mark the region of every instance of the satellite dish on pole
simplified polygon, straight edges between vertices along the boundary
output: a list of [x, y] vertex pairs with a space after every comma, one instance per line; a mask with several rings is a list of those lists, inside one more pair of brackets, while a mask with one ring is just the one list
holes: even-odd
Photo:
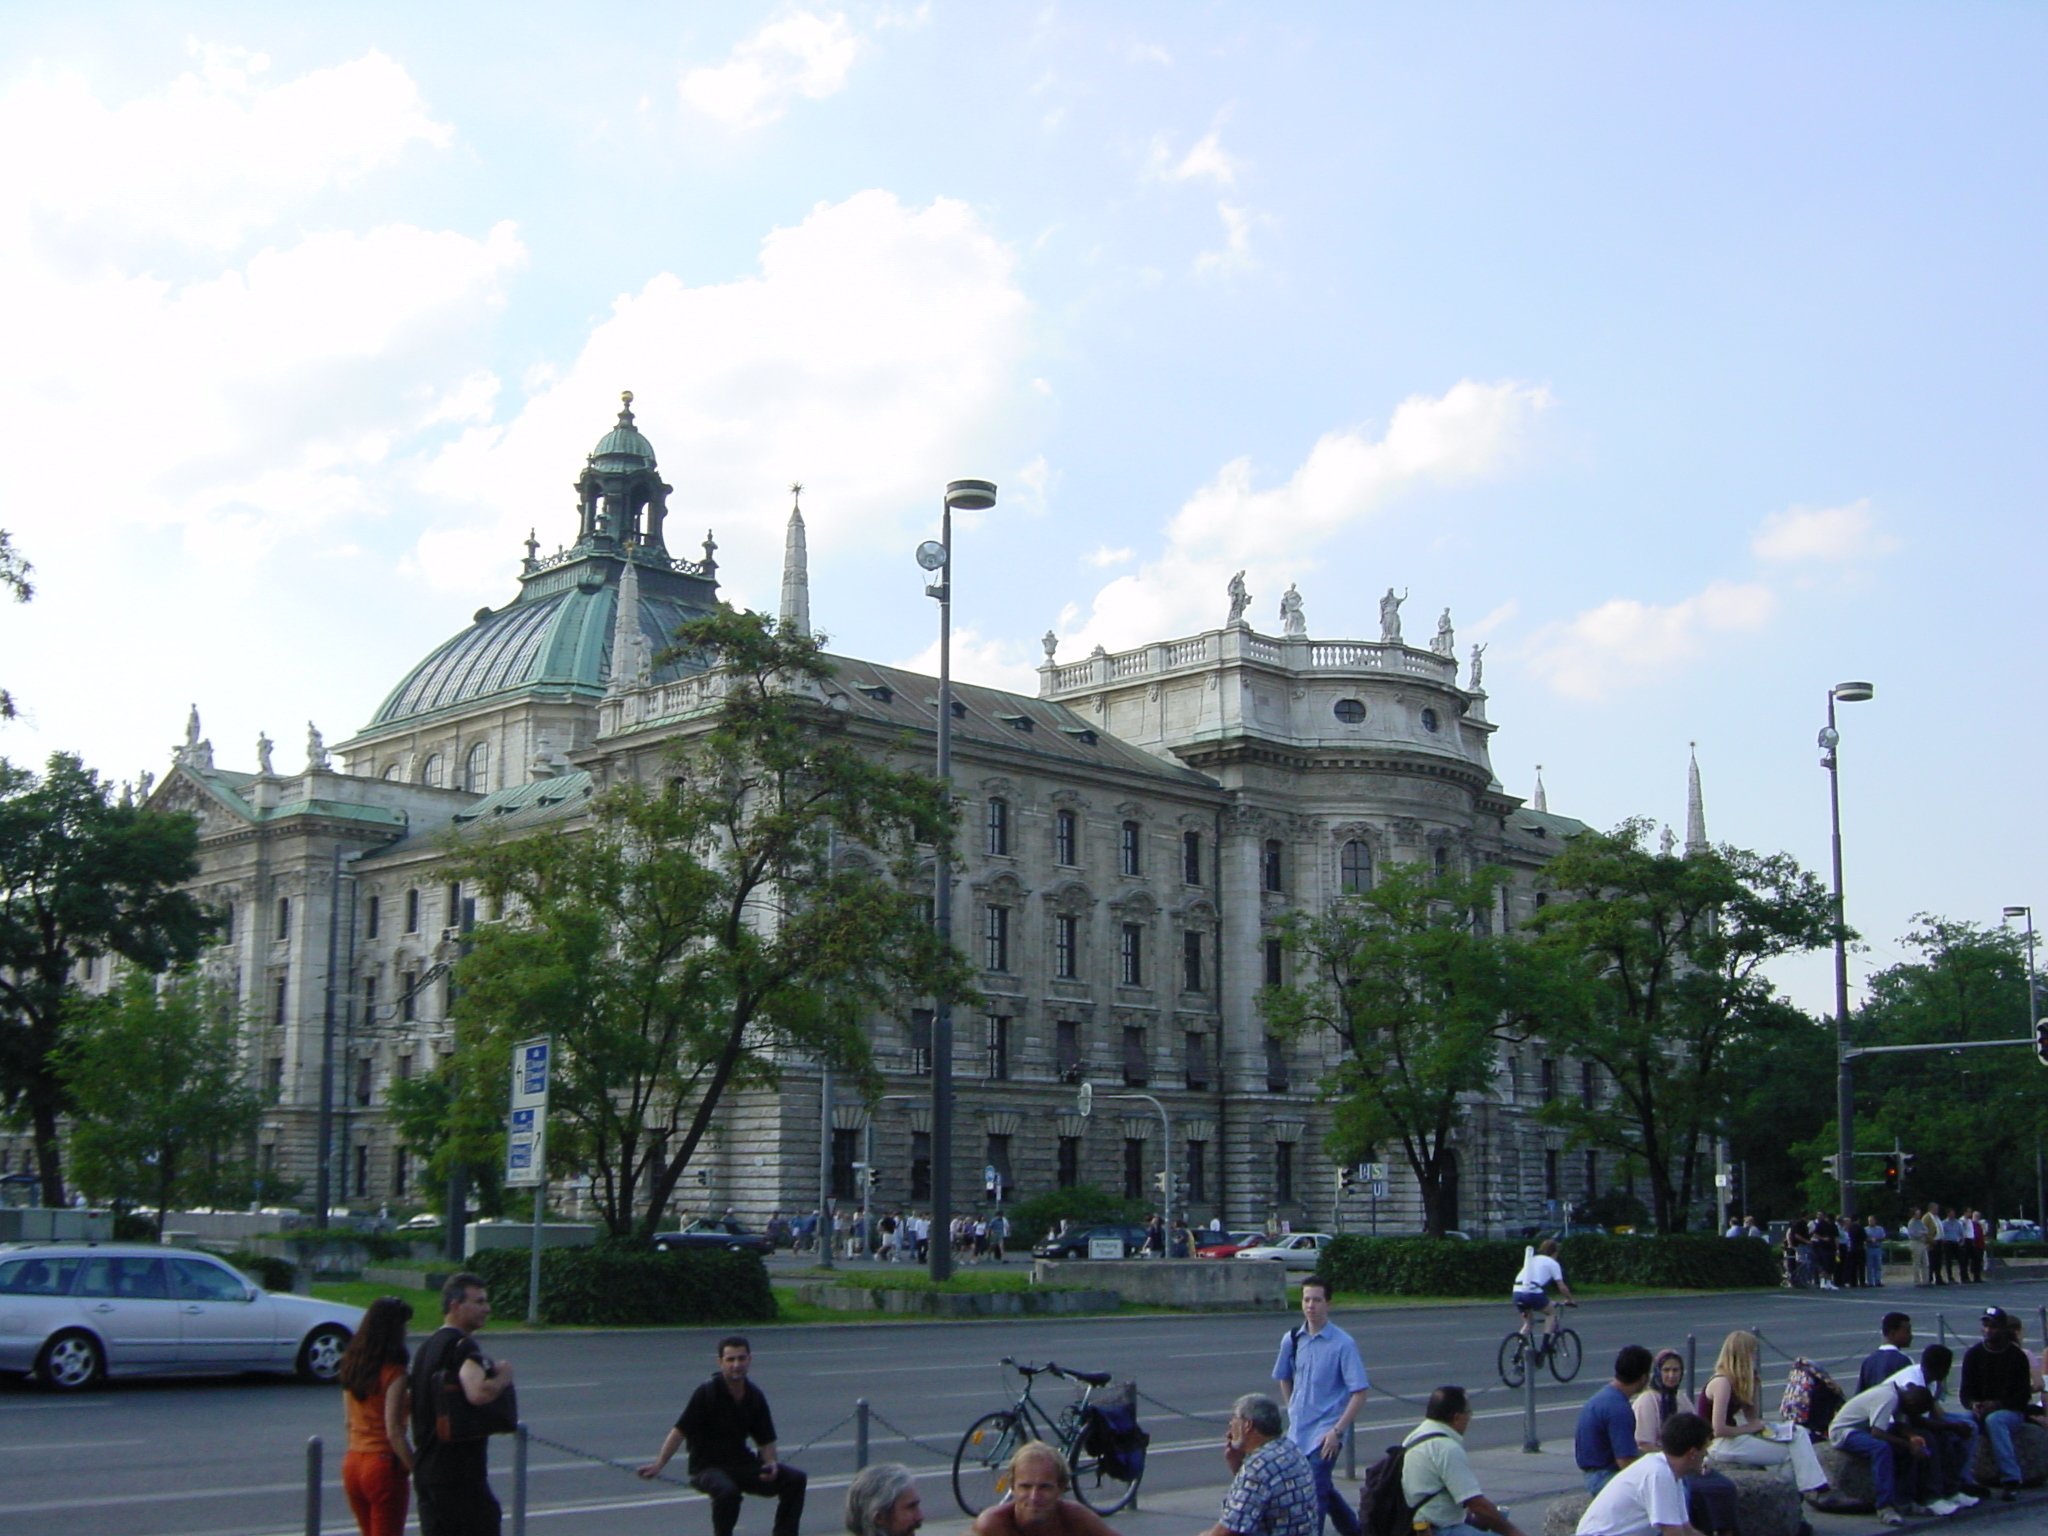
[[1078, 1091], [1078, 1113], [1085, 1118], [1090, 1116], [1092, 1112], [1093, 1090], [1092, 1083], [1083, 1082]]

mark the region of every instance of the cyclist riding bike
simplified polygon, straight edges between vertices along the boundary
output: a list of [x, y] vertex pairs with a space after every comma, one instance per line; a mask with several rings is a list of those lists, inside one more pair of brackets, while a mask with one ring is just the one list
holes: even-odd
[[1547, 1348], [1559, 1330], [1560, 1322], [1549, 1292], [1554, 1287], [1564, 1305], [1576, 1306], [1576, 1302], [1564, 1277], [1563, 1269], [1557, 1258], [1558, 1244], [1553, 1238], [1525, 1251], [1524, 1262], [1512, 1285], [1512, 1301], [1521, 1313], [1520, 1332], [1525, 1336], [1530, 1333], [1532, 1321], [1540, 1318], [1546, 1323], [1545, 1336], [1538, 1348]]

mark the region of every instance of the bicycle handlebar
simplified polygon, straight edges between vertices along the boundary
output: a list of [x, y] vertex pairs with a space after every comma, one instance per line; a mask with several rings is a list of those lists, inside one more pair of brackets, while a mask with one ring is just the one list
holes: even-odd
[[1063, 1379], [1078, 1381], [1089, 1386], [1104, 1386], [1111, 1378], [1110, 1373], [1089, 1373], [1061, 1367], [1049, 1360], [1042, 1366], [1029, 1365], [1007, 1356], [1001, 1358], [1000, 1363], [1011, 1367], [1029, 1379], [1039, 1374], [1051, 1374]]

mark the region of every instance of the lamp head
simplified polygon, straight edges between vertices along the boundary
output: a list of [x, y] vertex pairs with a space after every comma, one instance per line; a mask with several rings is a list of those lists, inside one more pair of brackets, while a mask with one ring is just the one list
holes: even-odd
[[948, 562], [948, 553], [946, 545], [936, 540], [927, 540], [919, 545], [916, 552], [916, 558], [920, 566], [928, 571], [937, 571], [944, 568]]
[[968, 511], [986, 510], [996, 503], [997, 487], [993, 482], [974, 479], [951, 481], [946, 488], [945, 503], [949, 509]]
[[2005, 906], [2003, 910], [2003, 916], [2007, 919], [2029, 917], [2032, 910], [2028, 906]]
[[1832, 697], [1842, 702], [1860, 702], [1870, 700], [1874, 695], [1874, 686], [1868, 681], [1848, 681], [1836, 684], [1831, 690]]

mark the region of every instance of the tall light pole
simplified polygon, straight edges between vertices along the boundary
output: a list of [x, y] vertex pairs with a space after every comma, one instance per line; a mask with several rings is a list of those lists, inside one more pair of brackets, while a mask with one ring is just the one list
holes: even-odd
[[[2041, 1031], [2035, 967], [2035, 931], [2030, 906], [2006, 906], [2003, 910], [2004, 919], [2024, 918], [2026, 923], [2027, 981], [2026, 1032], [2035, 1040], [2037, 1052], [2041, 1050]], [[2036, 1166], [2037, 1180], [2037, 1223], [2048, 1229], [2048, 1179], [2044, 1179], [2040, 1139], [2037, 1132]], [[2048, 1064], [2048, 1055], [2042, 1055], [2043, 1064]]]
[[[932, 1041], [932, 1085], [931, 1144], [932, 1210], [928, 1257], [930, 1278], [941, 1282], [952, 1275], [952, 1225], [953, 1033], [950, 1000], [942, 994], [935, 1001]], [[950, 668], [951, 543], [953, 510], [982, 511], [995, 505], [997, 488], [993, 482], [972, 479], [949, 482], [943, 499], [941, 538], [921, 544], [916, 552], [919, 564], [937, 577], [925, 591], [939, 603], [940, 617], [937, 770], [943, 800], [950, 799], [952, 699]], [[952, 901], [950, 861], [942, 844], [935, 862], [934, 924], [942, 948], [952, 944]]]
[[1835, 984], [1835, 1031], [1837, 1054], [1838, 1176], [1840, 1215], [1845, 1221], [1855, 1216], [1855, 1148], [1852, 1068], [1848, 1048], [1848, 979], [1838, 765], [1839, 734], [1836, 728], [1836, 702], [1865, 702], [1874, 696], [1874, 686], [1863, 680], [1837, 683], [1828, 691], [1827, 724], [1820, 734], [1821, 764], [1829, 773], [1832, 848]]

